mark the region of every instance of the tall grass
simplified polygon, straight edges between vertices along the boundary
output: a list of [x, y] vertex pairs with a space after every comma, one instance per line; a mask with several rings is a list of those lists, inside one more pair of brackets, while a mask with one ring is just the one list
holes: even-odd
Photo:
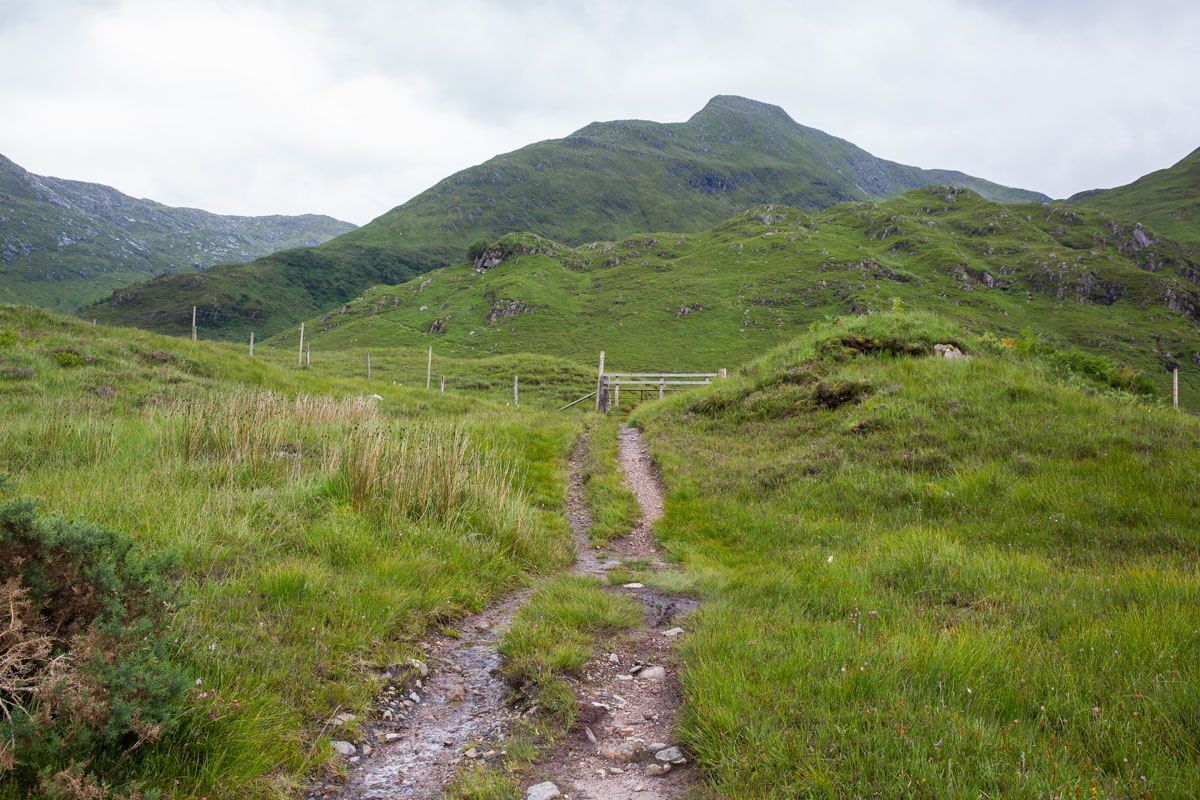
[[[27, 365], [33, 374], [0, 390], [0, 492], [37, 498], [47, 511], [128, 532], [145, 548], [172, 554], [181, 602], [170, 609], [172, 657], [193, 681], [179, 735], [138, 749], [141, 761], [122, 776], [165, 798], [260, 799], [296, 796], [305, 777], [331, 759], [326, 721], [339, 710], [363, 715], [378, 687], [380, 668], [416, 657], [429, 630], [570, 559], [571, 540], [560, 513], [565, 481], [565, 458], [577, 430], [573, 420], [430, 394], [271, 366], [208, 343], [181, 342], [130, 331], [112, 331], [41, 314], [0, 308], [0, 335], [12, 330], [0, 358]], [[53, 353], [69, 344], [85, 354], [80, 363], [63, 364]], [[22, 798], [0, 779], [0, 799]]]

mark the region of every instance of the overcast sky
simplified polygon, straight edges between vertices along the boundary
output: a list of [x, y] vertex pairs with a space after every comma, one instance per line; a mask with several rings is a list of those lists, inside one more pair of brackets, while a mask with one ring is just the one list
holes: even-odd
[[917, 166], [951, 168], [1060, 197], [1086, 188], [1117, 185], [1174, 162], [1200, 145], [1200, 2], [1114, 2], [1110, 0], [884, 0], [713, 2], [535, 2], [531, 0], [439, 0], [432, 2], [281, 0], [0, 0], [0, 152], [36, 173], [108, 183], [129, 194], [231, 214], [323, 212], [362, 224], [457, 170], [535, 140], [559, 137], [597, 119], [685, 120], [715, 94], [731, 93], [779, 104], [797, 121], [848, 139], [877, 155]]

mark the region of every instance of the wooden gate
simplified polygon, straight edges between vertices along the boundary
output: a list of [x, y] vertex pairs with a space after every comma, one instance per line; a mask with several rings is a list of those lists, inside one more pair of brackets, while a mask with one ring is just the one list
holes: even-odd
[[626, 373], [622, 372], [601, 372], [597, 390], [597, 409], [604, 414], [620, 406], [623, 388], [627, 398], [632, 394], [636, 394], [638, 400], [644, 400], [648, 394], [662, 399], [666, 392], [696, 386], [709, 385], [716, 379], [726, 377], [726, 370], [722, 369], [715, 372], [705, 373], [649, 372]]

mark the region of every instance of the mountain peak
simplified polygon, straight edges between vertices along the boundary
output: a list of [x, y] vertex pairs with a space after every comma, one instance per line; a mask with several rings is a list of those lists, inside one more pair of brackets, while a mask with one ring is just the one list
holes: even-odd
[[795, 122], [782, 107], [736, 95], [716, 95], [708, 101], [706, 105], [688, 121], [695, 121], [723, 117], [752, 117], [765, 118], [795, 124]]

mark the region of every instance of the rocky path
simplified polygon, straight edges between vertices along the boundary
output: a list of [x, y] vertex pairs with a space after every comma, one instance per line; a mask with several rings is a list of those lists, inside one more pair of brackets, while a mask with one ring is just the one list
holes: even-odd
[[[696, 604], [688, 598], [666, 596], [635, 582], [612, 589], [633, 596], [641, 602], [645, 610], [643, 626], [588, 664], [577, 690], [584, 726], [539, 765], [556, 790], [572, 800], [627, 800], [634, 798], [673, 800], [684, 797], [693, 785], [687, 758], [672, 738], [680, 699], [674, 643], [685, 631], [676, 623]], [[643, 515], [632, 533], [612, 543], [602, 556], [595, 555], [587, 540], [589, 520], [581, 486], [572, 484], [572, 523], [580, 549], [594, 566], [580, 570], [601, 576], [624, 560], [651, 564], [656, 571], [665, 567], [652, 535], [652, 525], [663, 513], [663, 488], [640, 431], [622, 427], [620, 438], [620, 461], [628, 483], [637, 498]]]
[[[428, 662], [394, 668], [397, 676], [408, 675], [408, 682], [387, 687], [378, 702], [381, 717], [365, 727], [362, 746], [335, 740], [334, 744], [351, 766], [346, 781], [314, 787], [308, 797], [365, 800], [430, 800], [439, 797], [466, 762], [502, 758], [505, 730], [516, 712], [507, 703], [509, 689], [497, 672], [502, 659], [497, 651], [502, 635], [530, 594], [524, 590], [462, 623], [457, 636], [442, 637], [431, 645]], [[683, 797], [690, 783], [686, 758], [670, 739], [680, 698], [672, 643], [683, 631], [675, 625], [676, 617], [693, 608], [692, 600], [667, 597], [637, 583], [612, 589], [635, 596], [645, 607], [645, 625], [590, 663], [577, 687], [584, 726], [537, 765], [537, 771], [550, 779], [528, 787], [527, 798], [541, 800], [562, 796], [578, 800], [604, 800], [632, 797], [669, 800]], [[585, 442], [572, 455], [567, 512], [578, 545], [574, 573], [601, 576], [624, 561], [637, 561], [663, 568], [650, 529], [663, 510], [662, 488], [639, 430], [621, 428], [620, 462], [643, 513], [637, 528], [599, 554], [588, 542], [590, 520], [580, 475]]]

